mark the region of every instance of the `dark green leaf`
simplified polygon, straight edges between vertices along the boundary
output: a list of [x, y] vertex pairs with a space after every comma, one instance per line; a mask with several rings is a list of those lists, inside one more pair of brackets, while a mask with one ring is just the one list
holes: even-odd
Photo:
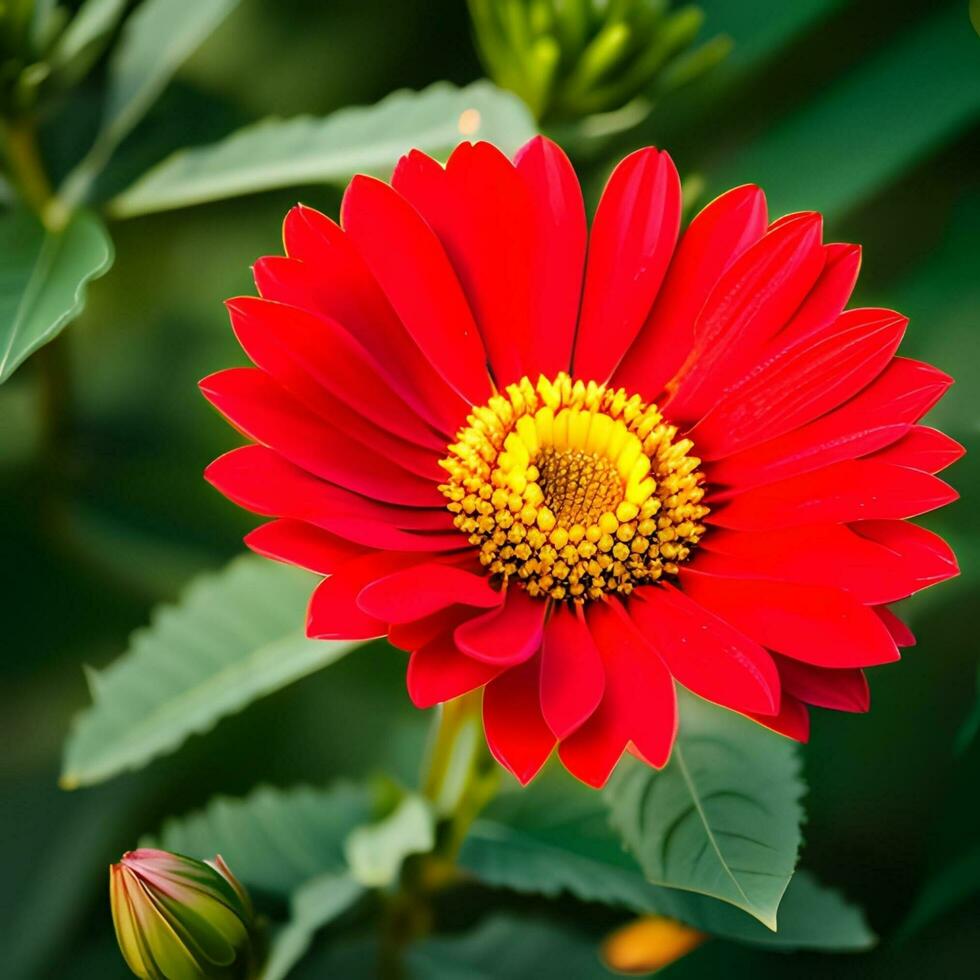
[[529, 789], [502, 795], [474, 825], [462, 848], [460, 864], [487, 884], [553, 897], [565, 891], [583, 900], [619, 906], [641, 913], [666, 915], [722, 938], [779, 949], [859, 950], [871, 946], [875, 940], [859, 911], [831, 890], [823, 888], [804, 871], [794, 875], [779, 907], [778, 932], [773, 932], [749, 915], [724, 902], [690, 892], [660, 887], [646, 881], [638, 865], [624, 850], [609, 825], [606, 811], [598, 795], [567, 782], [557, 786], [541, 780]]
[[794, 870], [801, 839], [802, 808], [799, 801], [804, 791], [795, 744], [766, 730], [743, 717], [688, 695], [682, 698], [680, 731], [668, 766], [659, 771], [632, 759], [621, 763], [604, 792], [612, 822], [652, 883], [709, 895], [745, 910], [775, 930], [777, 908]]
[[917, 899], [900, 930], [900, 936], [907, 937], [913, 935], [971, 898], [980, 895], [980, 844], [974, 846], [929, 880]]
[[12, 212], [0, 217], [0, 384], [30, 355], [61, 332], [84, 308], [87, 283], [108, 271], [113, 261], [112, 243], [98, 218], [86, 212], [80, 213], [59, 233], [47, 231], [28, 212]]
[[356, 644], [310, 640], [304, 634], [305, 610], [314, 579], [297, 569], [250, 556], [237, 559], [220, 572], [195, 579], [178, 605], [161, 607], [150, 626], [136, 633], [127, 653], [104, 671], [89, 673], [94, 704], [77, 718], [65, 749], [62, 783], [68, 788], [98, 782], [177, 748], [189, 735], [209, 730], [221, 717], [244, 708], [247, 704], [331, 663], [349, 651]]
[[526, 107], [517, 97], [481, 80], [462, 89], [441, 81], [420, 92], [398, 91], [373, 106], [345, 109], [324, 118], [302, 117], [286, 120], [269, 119], [247, 127], [214, 145], [179, 151], [154, 168], [110, 203], [114, 214], [121, 216], [144, 214], [280, 187], [321, 182], [343, 182], [359, 171], [387, 177], [400, 156], [413, 147], [443, 157], [463, 138], [489, 140], [510, 154], [535, 133], [535, 125]]

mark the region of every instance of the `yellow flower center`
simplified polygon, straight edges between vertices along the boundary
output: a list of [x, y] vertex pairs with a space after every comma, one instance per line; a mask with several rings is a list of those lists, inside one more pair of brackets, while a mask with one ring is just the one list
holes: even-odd
[[591, 382], [574, 381], [564, 372], [552, 380], [541, 377], [534, 384], [526, 377], [473, 410], [440, 464], [450, 476], [440, 487], [456, 525], [480, 551], [480, 560], [490, 574], [522, 582], [531, 595], [579, 602], [611, 592], [629, 594], [637, 585], [674, 574], [704, 532], [703, 476], [690, 439], [676, 440], [677, 428], [665, 422], [657, 407], [625, 392]]

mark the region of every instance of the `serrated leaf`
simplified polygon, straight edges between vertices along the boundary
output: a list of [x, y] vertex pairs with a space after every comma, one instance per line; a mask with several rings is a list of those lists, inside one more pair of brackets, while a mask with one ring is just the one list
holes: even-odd
[[274, 188], [321, 182], [343, 182], [359, 171], [387, 177], [400, 156], [412, 147], [443, 157], [462, 139], [486, 139], [510, 154], [536, 133], [530, 112], [517, 97], [482, 80], [461, 89], [443, 81], [418, 92], [402, 91], [393, 93], [374, 106], [344, 109], [325, 118], [303, 117], [285, 120], [269, 119], [244, 128], [216, 144], [179, 151], [149, 171], [110, 203], [111, 212], [122, 217], [150, 213]]
[[92, 181], [108, 160], [115, 148], [142, 118], [162, 92], [180, 66], [200, 45], [237, 4], [239, 0], [145, 0], [126, 21], [109, 64], [109, 89], [101, 127], [91, 150], [64, 182], [59, 196], [71, 206], [84, 198]]
[[110, 269], [113, 259], [112, 243], [99, 219], [87, 212], [78, 213], [65, 228], [58, 232], [47, 231], [30, 213], [15, 210], [0, 217], [0, 383], [6, 380], [29, 355], [59, 334], [84, 309], [87, 284]]
[[127, 653], [92, 680], [95, 702], [77, 718], [65, 748], [62, 782], [68, 788], [99, 782], [177, 748], [189, 735], [207, 731], [222, 717], [239, 710], [255, 700], [337, 660], [357, 644], [309, 640], [303, 633], [306, 605], [314, 580], [308, 573], [251, 556], [236, 558], [224, 570], [195, 579], [177, 604], [159, 608], [149, 626], [135, 633]]
[[355, 828], [345, 842], [344, 851], [353, 878], [366, 887], [384, 887], [395, 882], [405, 858], [411, 855], [431, 851], [435, 843], [435, 821], [431, 806], [418, 794], [409, 794], [403, 798], [393, 812], [380, 821]]
[[620, 764], [604, 792], [612, 823], [652, 883], [704, 894], [742, 908], [775, 931], [778, 905], [794, 871], [801, 838], [802, 808], [799, 801], [804, 791], [795, 744], [736, 714], [687, 695], [682, 698], [680, 730], [669, 764], [660, 771], [632, 759]]
[[943, 6], [934, 15], [909, 27], [908, 31], [821, 92], [818, 97], [775, 125], [767, 126], [760, 137], [741, 150], [712, 177], [711, 186], [718, 191], [750, 180], [764, 186], [773, 215], [804, 208], [820, 210], [827, 218], [835, 218], [868, 197], [976, 119], [980, 111], [980, 88], [976, 73], [976, 37], [963, 11], [956, 4]]
[[269, 955], [258, 980], [282, 980], [306, 952], [317, 929], [339, 916], [363, 894], [364, 888], [349, 875], [342, 844], [352, 829], [370, 818], [370, 800], [368, 792], [351, 784], [339, 784], [328, 790], [300, 787], [286, 791], [262, 786], [243, 799], [215, 798], [203, 811], [167, 821], [159, 834], [141, 841], [141, 846], [153, 846], [205, 860], [220, 853], [235, 875], [257, 898], [288, 900], [289, 920], [271, 931]]
[[347, 866], [342, 842], [353, 829], [371, 818], [371, 801], [366, 789], [342, 782], [329, 789], [302, 787], [286, 790], [262, 786], [243, 798], [216, 797], [201, 811], [166, 821], [159, 833], [141, 841], [141, 846], [154, 846], [203, 860], [220, 853], [244, 886], [279, 899], [288, 899], [306, 884], [323, 875], [347, 873]]
[[541, 779], [528, 789], [499, 797], [472, 827], [459, 856], [460, 865], [489, 885], [553, 897], [565, 892], [586, 901], [620, 906], [639, 913], [665, 915], [717, 936], [748, 944], [790, 950], [852, 951], [869, 948], [875, 940], [860, 911], [802, 871], [794, 875], [779, 907], [779, 931], [774, 933], [751, 916], [729, 904], [698, 894], [651, 885], [631, 856], [627, 854], [609, 824], [605, 807], [597, 795], [567, 782], [558, 786]]

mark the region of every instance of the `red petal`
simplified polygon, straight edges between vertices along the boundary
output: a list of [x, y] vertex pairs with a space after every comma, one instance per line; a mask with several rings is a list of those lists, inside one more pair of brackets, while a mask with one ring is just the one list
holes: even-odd
[[821, 220], [819, 215], [809, 213], [794, 216], [770, 230], [763, 239], [745, 251], [724, 273], [708, 297], [695, 323], [693, 348], [672, 385], [672, 394], [666, 403], [673, 421], [692, 421], [702, 416], [725, 386], [757, 363], [768, 342], [787, 323], [815, 282], [822, 269], [825, 258], [820, 242]]
[[[873, 605], [901, 599], [933, 582], [957, 573], [954, 560], [952, 568], [944, 562], [938, 570], [934, 559], [927, 570], [938, 577], [929, 578], [917, 561], [878, 543], [871, 536], [859, 533], [861, 525], [820, 524], [772, 531], [736, 532], [718, 529], [706, 536], [694, 566], [698, 570], [735, 577], [829, 584], [849, 592], [864, 604]], [[905, 527], [904, 522], [880, 522]]]
[[451, 632], [439, 636], [418, 649], [411, 655], [407, 671], [407, 687], [409, 695], [416, 707], [423, 709], [453, 699], [485, 685], [499, 675], [504, 668], [499, 665], [486, 664], [464, 655], [456, 649]]
[[540, 373], [551, 378], [560, 371], [570, 371], [572, 350], [579, 310], [586, 251], [587, 230], [584, 203], [578, 180], [566, 155], [556, 144], [542, 136], [536, 136], [517, 152], [515, 166], [529, 193], [533, 241], [531, 282], [535, 285], [531, 296], [533, 326], [526, 339], [526, 366], [530, 377], [534, 378]]
[[222, 493], [241, 507], [266, 516], [278, 516], [302, 520], [368, 547], [407, 551], [424, 550], [435, 551], [456, 550], [466, 541], [452, 526], [450, 514], [443, 508], [407, 508], [380, 503], [323, 481], [286, 461], [274, 451], [263, 446], [249, 445], [233, 450], [214, 461], [205, 472], [205, 478]]
[[[437, 450], [431, 465], [444, 453], [445, 440], [424, 422], [387, 386], [377, 361], [336, 321], [284, 304], [254, 297], [240, 297], [226, 302], [236, 337], [253, 362], [275, 378], [292, 394], [305, 401], [316, 411], [322, 405], [330, 412], [338, 400], [383, 429], [410, 442]], [[334, 397], [326, 403], [320, 401], [323, 389]]]
[[445, 381], [469, 404], [483, 404], [491, 394], [484, 349], [465, 297], [439, 240], [415, 209], [387, 184], [359, 174], [353, 178], [342, 201], [343, 226], [410, 334]]
[[950, 378], [931, 366], [903, 358], [894, 358], [885, 370], [866, 388], [843, 405], [818, 420], [757, 447], [710, 464], [711, 483], [733, 484], [745, 489], [813, 470], [844, 459], [852, 459], [895, 441], [940, 398], [951, 382]]
[[613, 376], [614, 383], [651, 400], [657, 400], [665, 385], [680, 367], [693, 346], [695, 320], [712, 288], [731, 263], [766, 232], [766, 198], [758, 186], [746, 185], [732, 190], [713, 200], [695, 217], [682, 237], [650, 314], [639, 335]]
[[385, 623], [367, 614], [357, 606], [356, 598], [366, 585], [399, 569], [423, 562], [425, 557], [384, 552], [365, 555], [346, 564], [317, 587], [311, 599], [307, 622], [307, 635], [312, 638], [325, 639], [369, 639], [385, 635], [387, 628]]
[[965, 454], [965, 448], [953, 439], [936, 429], [925, 426], [915, 426], [906, 435], [886, 448], [878, 451], [868, 457], [873, 460], [912, 468], [935, 474], [960, 459]]
[[365, 450], [363, 445], [311, 414], [284, 392], [259, 369], [233, 368], [211, 375], [199, 384], [204, 395], [230, 422], [252, 439], [274, 449], [296, 465], [324, 479], [354, 491], [392, 503], [414, 506], [436, 506], [441, 502], [436, 483], [404, 469], [393, 460]]
[[757, 370], [729, 388], [689, 434], [705, 458], [718, 459], [783, 435], [817, 418], [851, 398], [882, 372], [892, 358], [905, 330], [908, 319], [890, 311], [872, 310], [852, 310], [840, 317], [832, 327], [819, 332], [776, 354]]
[[503, 599], [502, 594], [491, 587], [486, 577], [452, 565], [429, 562], [399, 571], [370, 583], [357, 597], [358, 606], [368, 614], [387, 623], [405, 623], [420, 619], [455, 604], [459, 604], [488, 608], [500, 605]]
[[584, 380], [606, 381], [632, 343], [648, 315], [670, 261], [678, 235], [681, 205], [680, 181], [671, 158], [665, 153], [648, 146], [629, 155], [614, 169], [600, 200], [590, 234], [581, 316], [574, 348], [573, 375]]
[[516, 585], [506, 590], [503, 605], [487, 613], [469, 620], [455, 630], [455, 642], [462, 652], [488, 663], [517, 665], [529, 658], [540, 648], [546, 603], [530, 597], [522, 587]]
[[708, 515], [707, 521], [718, 526], [740, 530], [766, 530], [821, 523], [833, 523], [869, 519], [901, 519], [925, 513], [957, 499], [957, 492], [936, 477], [912, 469], [864, 459], [840, 462], [816, 471], [748, 491], [728, 501]]
[[871, 609], [843, 591], [829, 586], [770, 581], [732, 579], [683, 568], [680, 579], [687, 594], [766, 647], [793, 658], [824, 667], [863, 667], [894, 661], [900, 657], [891, 638]]
[[761, 646], [674, 588], [655, 586], [638, 590], [628, 606], [629, 612], [641, 635], [650, 640], [675, 679], [688, 689], [706, 699], [741, 712], [776, 713], [779, 704], [780, 688], [779, 677], [771, 657]]
[[536, 327], [531, 318], [533, 284], [531, 202], [524, 183], [507, 157], [489, 143], [460, 143], [444, 167], [416, 149], [398, 161], [391, 185], [414, 206], [438, 236], [463, 288], [483, 340], [498, 389], [518, 380], [526, 373], [521, 356], [524, 341]]
[[810, 724], [808, 711], [805, 705], [791, 695], [783, 693], [780, 710], [776, 716], [747, 713], [748, 717], [765, 727], [780, 734], [802, 743], [806, 743], [809, 738]]
[[558, 605], [546, 626], [542, 643], [540, 689], [542, 714], [556, 738], [563, 739], [580, 726], [595, 710], [601, 700], [605, 681], [603, 664], [581, 610]]
[[630, 741], [642, 758], [653, 766], [662, 767], [669, 757], [677, 729], [676, 694], [672, 678], [664, 663], [654, 654], [619, 605], [595, 603], [589, 609], [588, 624], [605, 665], [606, 685], [603, 698], [598, 708], [586, 722], [560, 745], [559, 752], [562, 762], [576, 777], [597, 788], [603, 786]]
[[452, 606], [421, 619], [402, 624], [391, 624], [388, 639], [393, 646], [408, 652], [413, 652], [445, 633], [451, 634], [458, 625], [474, 615], [473, 607], [465, 606]]
[[331, 574], [346, 563], [364, 554], [366, 549], [302, 521], [283, 519], [269, 522], [254, 529], [244, 539], [246, 545], [257, 554], [304, 568], [322, 575]]
[[537, 657], [533, 657], [522, 664], [512, 667], [488, 683], [484, 692], [483, 717], [487, 745], [494, 757], [524, 785], [532, 779], [544, 764], [555, 745], [555, 738], [541, 716], [538, 685], [539, 665]]
[[898, 647], [911, 647], [916, 645], [916, 638], [908, 626], [886, 606], [877, 606], [873, 609]]
[[[292, 209], [285, 219], [283, 231], [286, 250], [303, 271], [304, 291], [315, 302], [311, 309], [342, 323], [369, 351], [386, 352], [382, 364], [388, 383], [424, 417], [445, 434], [453, 435], [470, 407], [444, 381], [421, 352], [412, 337], [399, 320], [378, 284], [343, 230], [323, 214], [301, 205]], [[296, 295], [297, 270], [284, 282], [277, 281], [284, 271], [282, 265], [264, 266], [261, 262], [255, 267], [256, 283], [263, 296], [293, 302], [289, 297]]]
[[887, 601], [893, 601], [927, 586], [959, 575], [959, 568], [955, 555], [950, 547], [941, 537], [926, 529], [905, 521], [858, 521], [851, 528], [860, 535], [887, 549], [908, 572], [915, 584], [908, 591]]
[[784, 690], [805, 703], [828, 709], [851, 712], [866, 712], [870, 705], [870, 692], [864, 672], [856, 668], [830, 669], [818, 667], [774, 654]]
[[843, 312], [856, 284], [861, 263], [861, 247], [856, 245], [835, 243], [824, 246], [825, 265], [814, 286], [792, 319], [775, 338], [775, 343], [783, 348], [831, 325]]

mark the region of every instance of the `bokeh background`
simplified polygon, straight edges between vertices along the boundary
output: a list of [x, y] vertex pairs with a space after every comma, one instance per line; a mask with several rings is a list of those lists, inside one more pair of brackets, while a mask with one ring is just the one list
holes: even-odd
[[[61, 747], [72, 715], [88, 702], [82, 664], [105, 665], [126, 648], [128, 635], [197, 571], [221, 566], [253, 523], [204, 484], [201, 469], [231, 444], [229, 430], [198, 396], [196, 381], [219, 367], [241, 362], [220, 301], [250, 290], [249, 262], [280, 249], [280, 219], [297, 199], [335, 215], [340, 192], [314, 185], [112, 224], [118, 258], [111, 273], [91, 287], [88, 307], [59, 343], [66, 379], [61, 404], [49, 404], [30, 363], [0, 390], [0, 532], [3, 548], [0, 738], [4, 747], [0, 788], [0, 973], [5, 979], [124, 977], [106, 902], [105, 865], [167, 815], [194, 809], [215, 793], [242, 794], [258, 783], [324, 782], [385, 764], [411, 779], [427, 720], [407, 704], [399, 656], [374, 646], [220, 723], [207, 739], [195, 737], [178, 753], [99, 788], [66, 792], [57, 787]], [[674, 977], [970, 977], [980, 960], [980, 739], [962, 735], [977, 701], [977, 637], [980, 633], [980, 439], [980, 44], [965, 2], [703, 0], [706, 36], [725, 32], [735, 44], [721, 66], [662, 101], [641, 125], [594, 148], [579, 161], [591, 205], [614, 159], [648, 142], [669, 150], [702, 204], [727, 187], [750, 180], [765, 187], [772, 215], [803, 208], [824, 211], [827, 240], [861, 242], [866, 248], [855, 304], [892, 306], [912, 318], [902, 353], [937, 364], [958, 382], [930, 419], [971, 450], [947, 475], [963, 498], [927, 524], [951, 540], [964, 572], [958, 580], [916, 597], [904, 610], [920, 639], [901, 665], [871, 673], [873, 708], [870, 716], [816, 714], [805, 763], [810, 786], [804, 862], [863, 906], [883, 943], [871, 954], [847, 957], [766, 954], [715, 940], [666, 971]], [[246, 0], [191, 59], [103, 177], [100, 193], [110, 195], [177, 146], [208, 142], [265, 115], [321, 114], [444, 78], [462, 85], [483, 75], [461, 0], [396, 3], [384, 0]], [[98, 71], [69, 111], [45, 132], [45, 150], [56, 169], [73, 163], [98, 124]], [[958, 868], [961, 898], [921, 933], [903, 942], [900, 927], [930, 879]], [[585, 927], [601, 930], [610, 913], [578, 907]]]

